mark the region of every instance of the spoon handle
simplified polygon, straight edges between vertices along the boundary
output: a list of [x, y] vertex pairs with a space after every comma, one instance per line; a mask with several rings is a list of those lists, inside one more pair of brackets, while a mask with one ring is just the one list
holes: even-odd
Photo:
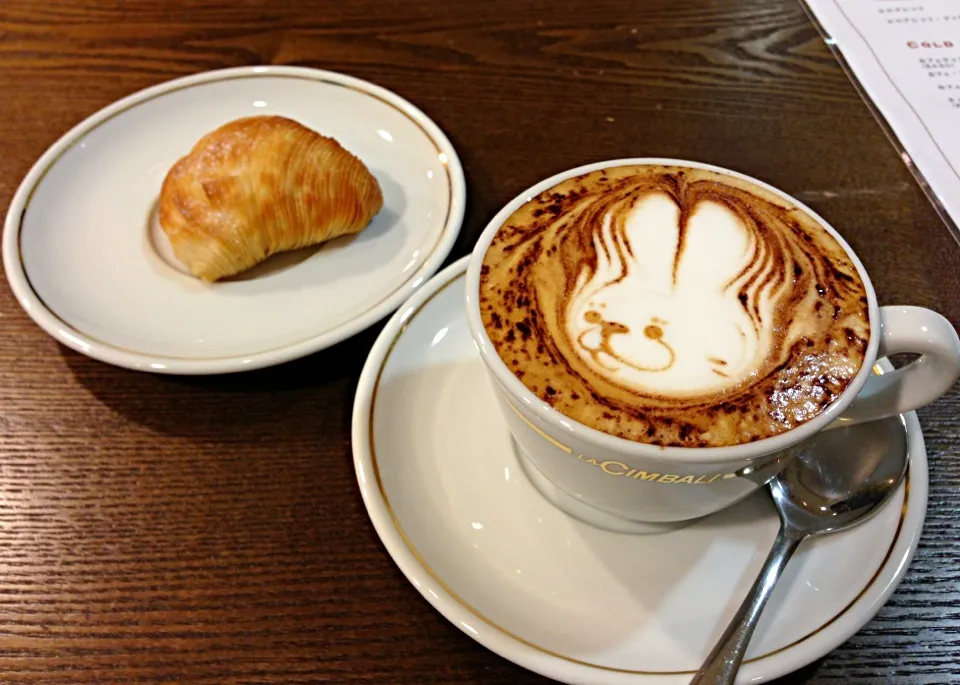
[[773, 546], [757, 579], [724, 633], [692, 680], [690, 685], [732, 685], [734, 681], [763, 608], [783, 570], [805, 536], [791, 531], [782, 525]]

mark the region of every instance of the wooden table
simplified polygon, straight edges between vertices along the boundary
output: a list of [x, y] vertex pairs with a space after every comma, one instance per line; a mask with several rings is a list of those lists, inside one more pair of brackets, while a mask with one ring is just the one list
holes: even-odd
[[[274, 369], [229, 377], [185, 378], [155, 376], [112, 368], [58, 346], [22, 313], [3, 281], [0, 301], [0, 681], [39, 683], [296, 683], [313, 681], [407, 683], [545, 683], [473, 642], [428, 606], [395, 568], [367, 520], [355, 483], [348, 430], [353, 392], [364, 359], [379, 326], [320, 354]], [[36, 158], [68, 128], [119, 97], [168, 79], [209, 69], [262, 63], [307, 65], [346, 72], [390, 88], [423, 108], [449, 135], [463, 158], [469, 189], [468, 215], [451, 260], [468, 252], [486, 220], [519, 190], [559, 170], [600, 159], [642, 155], [687, 158], [728, 166], [769, 181], [811, 205], [844, 233], [873, 275], [881, 302], [929, 306], [960, 323], [960, 248], [954, 243], [799, 6], [792, 0], [553, 0], [549, 2], [418, 0], [331, 2], [230, 0], [2, 0], [0, 7], [0, 91], [2, 98], [0, 205], [4, 212], [17, 185]], [[878, 617], [834, 653], [781, 683], [960, 683], [960, 391], [920, 413], [930, 455], [931, 499], [925, 535], [907, 579]]]

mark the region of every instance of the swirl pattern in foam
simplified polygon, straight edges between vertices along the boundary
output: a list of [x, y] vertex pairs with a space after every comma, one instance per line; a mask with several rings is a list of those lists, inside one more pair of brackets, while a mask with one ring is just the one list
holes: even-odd
[[846, 387], [861, 367], [869, 337], [869, 316], [865, 287], [845, 251], [813, 218], [764, 189], [734, 177], [704, 170], [656, 166], [626, 166], [597, 171], [562, 183], [521, 206], [500, 228], [484, 257], [480, 287], [480, 307], [484, 325], [501, 358], [530, 390], [571, 418], [616, 436], [663, 446], [722, 446], [766, 438], [788, 430], [822, 412]]

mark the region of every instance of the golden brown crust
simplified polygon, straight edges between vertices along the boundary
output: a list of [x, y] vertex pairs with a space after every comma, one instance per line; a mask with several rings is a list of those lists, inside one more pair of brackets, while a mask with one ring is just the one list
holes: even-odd
[[338, 142], [285, 117], [275, 116], [257, 116], [233, 120], [201, 138], [188, 155], [179, 160], [166, 175], [160, 195], [160, 223], [178, 259], [196, 276], [211, 282], [245, 271], [276, 253], [318, 244], [342, 235], [361, 232], [381, 208], [383, 201], [380, 186], [361, 161], [340, 146]]

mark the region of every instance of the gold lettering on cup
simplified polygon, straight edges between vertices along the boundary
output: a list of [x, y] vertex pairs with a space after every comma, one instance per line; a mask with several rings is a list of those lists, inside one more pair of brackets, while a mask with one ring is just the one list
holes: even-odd
[[708, 474], [704, 475], [698, 476], [694, 483], [695, 484], [707, 484], [712, 482], [720, 478], [722, 474], [717, 474], [711, 475]]
[[[625, 477], [635, 480], [668, 484], [709, 484], [719, 479], [724, 480], [737, 477], [735, 473], [724, 473], [704, 474], [697, 476], [690, 474], [664, 474], [657, 472], [650, 472], [633, 468], [622, 462], [614, 460], [598, 461], [581, 453], [577, 455], [578, 459], [590, 465], [598, 468], [607, 475], [618, 477]], [[573, 450], [555, 439], [536, 426], [521, 413], [501, 391], [501, 395], [506, 403], [522, 421], [541, 437], [554, 446], [569, 454], [573, 454]]]
[[717, 473], [696, 475], [690, 474], [665, 474], [657, 472], [650, 472], [629, 467], [625, 463], [614, 460], [599, 461], [584, 454], [578, 454], [577, 458], [584, 463], [598, 468], [607, 475], [663, 484], [685, 484], [690, 485], [709, 484], [721, 479], [725, 480], [736, 477], [736, 473]]
[[[602, 470], [609, 475], [618, 476], [624, 475], [628, 470], [627, 465], [617, 461], [605, 461], [600, 464], [601, 471]], [[615, 467], [623, 470], [611, 470]]]

